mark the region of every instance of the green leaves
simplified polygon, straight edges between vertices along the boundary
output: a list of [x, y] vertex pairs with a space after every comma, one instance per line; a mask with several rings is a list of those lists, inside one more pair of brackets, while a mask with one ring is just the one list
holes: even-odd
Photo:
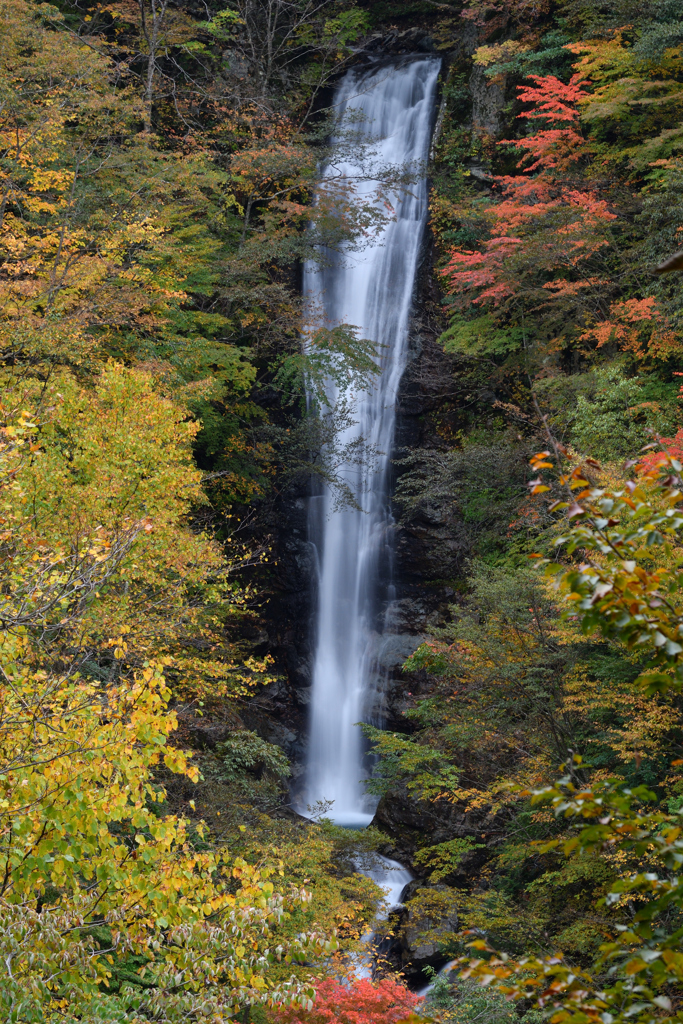
[[[303, 408], [309, 400], [318, 408], [332, 408], [338, 399], [351, 391], [356, 392], [371, 389], [379, 371], [375, 344], [369, 340], [359, 338], [357, 328], [350, 325], [340, 325], [332, 328], [319, 326], [309, 330], [305, 345], [301, 352], [281, 357], [271, 368], [274, 372], [272, 386], [282, 390], [284, 405], [297, 403]], [[334, 398], [331, 394], [332, 387], [338, 392]]]
[[[561, 955], [542, 958], [527, 957], [515, 963], [502, 956], [472, 963], [465, 975], [494, 980], [510, 998], [530, 998], [538, 1006], [554, 1005], [553, 1022], [564, 1022], [607, 1018], [611, 1021], [662, 1019], [661, 1012], [671, 1011], [670, 999], [659, 990], [678, 984], [683, 976], [683, 957], [678, 951], [682, 932], [671, 928], [667, 914], [670, 907], [683, 907], [683, 883], [668, 873], [683, 863], [680, 814], [673, 815], [645, 806], [657, 799], [645, 786], [630, 790], [619, 780], [580, 785], [575, 781], [575, 772], [581, 768], [581, 758], [574, 757], [571, 774], [533, 795], [534, 802], [550, 802], [556, 815], [582, 823], [575, 837], [564, 845], [565, 854], [600, 849], [611, 852], [624, 867], [620, 876], [613, 882], [603, 902], [609, 906], [621, 905], [631, 911], [631, 926], [616, 924], [614, 940], [602, 943], [596, 969], [608, 968], [599, 988], [596, 980], [566, 963]], [[639, 859], [647, 861], [647, 869], [631, 870]]]
[[468, 837], [454, 839], [418, 850], [414, 858], [415, 863], [420, 864], [431, 870], [430, 882], [434, 884], [453, 873], [457, 870], [465, 856], [471, 851], [479, 849], [485, 849], [485, 844], [479, 843]]
[[395, 786], [406, 785], [409, 792], [418, 799], [431, 800], [447, 795], [458, 786], [459, 771], [442, 752], [415, 741], [412, 737], [399, 733], [386, 732], [364, 724], [362, 728], [364, 733], [373, 743], [373, 750], [380, 758], [379, 764], [367, 785], [368, 791], [382, 796]]
[[560, 484], [576, 497], [572, 503], [558, 502], [552, 507], [565, 510], [570, 529], [555, 542], [569, 554], [580, 551], [585, 558], [579, 565], [568, 568], [556, 562], [546, 562], [546, 573], [556, 579], [586, 636], [599, 629], [605, 637], [623, 642], [630, 650], [647, 652], [656, 671], [642, 673], [638, 681], [648, 694], [683, 688], [683, 569], [678, 552], [683, 538], [683, 519], [680, 462], [665, 449], [645, 456], [636, 465], [637, 478], [621, 488], [603, 488], [589, 482], [594, 467], [582, 464], [560, 476]]
[[[540, 1008], [554, 1007], [551, 1020], [556, 1024], [672, 1021], [679, 1018], [668, 994], [683, 982], [680, 918], [683, 907], [683, 884], [679, 874], [683, 860], [683, 824], [680, 811], [668, 812], [658, 804], [658, 794], [646, 785], [629, 787], [620, 779], [593, 777], [579, 755], [572, 755], [567, 774], [552, 785], [522, 791], [535, 804], [550, 804], [555, 816], [568, 825], [571, 833], [542, 844], [541, 852], [560, 851], [571, 861], [595, 854], [613, 866], [614, 874], [600, 903], [614, 915], [591, 973], [580, 971], [562, 955], [523, 957], [515, 962], [494, 952], [485, 942], [472, 944], [487, 953], [487, 960], [470, 961], [464, 975], [495, 984], [511, 999], [529, 999]], [[683, 615], [680, 546], [683, 524], [680, 462], [667, 448], [644, 456], [635, 466], [636, 478], [622, 487], [600, 487], [593, 481], [600, 468], [593, 460], [561, 473], [559, 482], [573, 498], [554, 506], [564, 508], [569, 527], [557, 544], [570, 553], [580, 552], [583, 560], [577, 565], [545, 564], [585, 634], [598, 629], [607, 637], [648, 655], [648, 666], [635, 681], [650, 696], [680, 690], [683, 679], [682, 657]], [[541, 452], [531, 461], [536, 470], [550, 469], [549, 452]]]

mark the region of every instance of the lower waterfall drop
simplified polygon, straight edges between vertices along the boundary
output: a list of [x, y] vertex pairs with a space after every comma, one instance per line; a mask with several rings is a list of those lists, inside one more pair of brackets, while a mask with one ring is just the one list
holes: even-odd
[[[373, 663], [377, 652], [380, 561], [383, 553], [392, 548], [389, 473], [398, 388], [406, 365], [409, 320], [419, 253], [429, 207], [424, 169], [428, 158], [440, 60], [435, 57], [416, 57], [395, 64], [349, 71], [338, 86], [335, 102], [337, 123], [352, 123], [354, 136], [372, 147], [372, 160], [385, 168], [418, 169], [417, 181], [394, 198], [395, 216], [379, 232], [373, 244], [361, 252], [331, 256], [327, 265], [306, 264], [303, 294], [322, 308], [330, 324], [350, 323], [377, 345], [380, 372], [371, 390], [354, 396], [353, 423], [340, 437], [342, 445], [362, 437], [381, 454], [372, 464], [343, 466], [342, 475], [360, 507], [335, 510], [331, 489], [310, 500], [309, 533], [318, 553], [318, 592], [306, 788], [300, 807], [333, 801], [329, 815], [339, 825], [362, 827], [370, 823], [377, 801], [364, 792], [363, 738], [357, 723], [366, 718], [373, 693]], [[365, 167], [361, 144], [353, 157], [339, 144], [324, 174], [342, 175], [359, 182], [356, 193], [362, 198], [371, 196], [376, 186]], [[338, 394], [330, 384], [328, 397], [333, 404]]]

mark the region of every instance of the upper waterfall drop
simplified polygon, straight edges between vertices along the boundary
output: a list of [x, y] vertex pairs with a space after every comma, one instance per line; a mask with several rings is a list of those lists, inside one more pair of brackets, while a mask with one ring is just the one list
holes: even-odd
[[[373, 688], [373, 663], [377, 641], [381, 557], [391, 547], [389, 473], [398, 388], [406, 363], [409, 319], [419, 251], [427, 216], [427, 185], [423, 170], [428, 157], [440, 60], [429, 56], [366, 71], [351, 70], [340, 83], [334, 104], [338, 124], [351, 119], [354, 136], [372, 147], [375, 165], [422, 168], [417, 181], [395, 198], [395, 217], [380, 230], [374, 244], [359, 253], [344, 253], [323, 265], [307, 263], [304, 274], [304, 295], [321, 307], [330, 324], [348, 323], [377, 344], [380, 372], [371, 390], [354, 396], [353, 423], [339, 438], [343, 444], [361, 437], [382, 454], [366, 466], [346, 465], [341, 471], [362, 510], [348, 507], [334, 511], [330, 489], [311, 499], [308, 533], [318, 552], [318, 594], [307, 772], [304, 805], [334, 800], [330, 815], [338, 824], [362, 825], [370, 822], [375, 802], [365, 794], [363, 783], [363, 738], [356, 723], [364, 719]], [[325, 172], [356, 179], [359, 198], [371, 196], [377, 183], [364, 176], [362, 148], [351, 158], [342, 147]], [[332, 384], [328, 396], [332, 403], [338, 397]]]

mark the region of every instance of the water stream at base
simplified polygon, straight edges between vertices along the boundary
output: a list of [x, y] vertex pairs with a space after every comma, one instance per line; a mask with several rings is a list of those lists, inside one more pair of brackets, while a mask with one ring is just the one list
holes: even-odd
[[[304, 273], [304, 296], [323, 309], [329, 324], [350, 324], [378, 345], [380, 373], [372, 390], [354, 396], [353, 423], [338, 439], [343, 445], [362, 437], [383, 454], [372, 464], [342, 466], [341, 473], [361, 508], [334, 510], [334, 496], [328, 487], [310, 502], [309, 535], [318, 556], [318, 598], [306, 786], [297, 803], [304, 815], [308, 806], [332, 800], [329, 815], [337, 824], [357, 829], [370, 823], [377, 801], [365, 793], [364, 744], [358, 721], [367, 720], [377, 696], [377, 652], [382, 631], [381, 608], [390, 597], [391, 525], [389, 474], [398, 388], [406, 365], [409, 320], [419, 253], [427, 218], [428, 200], [424, 169], [428, 158], [440, 60], [434, 57], [419, 57], [348, 72], [338, 86], [334, 108], [339, 125], [350, 122], [358, 145], [353, 155], [337, 139], [337, 149], [323, 174], [343, 175], [357, 182], [358, 196], [372, 196], [377, 183], [368, 175], [364, 143], [370, 146], [376, 165], [423, 169], [418, 181], [394, 198], [396, 216], [380, 231], [375, 243], [362, 251], [330, 255], [327, 264], [307, 263]], [[389, 860], [367, 873], [387, 891], [388, 906], [398, 906], [402, 889], [412, 876], [401, 865]], [[332, 383], [327, 393], [332, 405], [338, 396]]]
[[[401, 896], [406, 886], [413, 878], [411, 872], [398, 862], [387, 857], [377, 856], [375, 865], [370, 868], [359, 866], [360, 872], [373, 880], [385, 893], [385, 911], [378, 915], [378, 920], [386, 920], [391, 912], [401, 906]], [[375, 936], [374, 932], [370, 931], [363, 937], [371, 951], [361, 956], [356, 962], [354, 968], [355, 976], [361, 978], [372, 978], [375, 962], [375, 951], [371, 949], [370, 944]]]

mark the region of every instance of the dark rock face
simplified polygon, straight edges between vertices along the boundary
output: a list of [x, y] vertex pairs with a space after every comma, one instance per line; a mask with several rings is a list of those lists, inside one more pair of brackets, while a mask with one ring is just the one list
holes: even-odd
[[385, 33], [378, 32], [369, 37], [363, 45], [363, 52], [371, 53], [383, 56], [390, 56], [420, 53], [436, 53], [433, 40], [426, 29], [412, 27], [404, 30], [392, 29]]
[[269, 649], [278, 667], [286, 673], [288, 682], [294, 691], [297, 704], [302, 707], [308, 703], [308, 692], [311, 684], [312, 632], [310, 627], [316, 601], [315, 549], [308, 539], [308, 497], [305, 493], [279, 503], [277, 514], [276, 574], [271, 586], [271, 596], [265, 611], [266, 627], [270, 637]]
[[306, 753], [307, 711], [310, 699], [316, 578], [315, 565], [315, 550], [308, 538], [308, 495], [304, 488], [292, 489], [280, 498], [269, 517], [273, 545], [272, 574], [260, 584], [268, 596], [259, 613], [264, 632], [255, 653], [272, 656], [277, 680], [260, 689], [239, 712], [245, 727], [257, 733], [265, 740], [281, 747], [291, 761], [293, 780], [302, 774]]
[[[496, 137], [500, 134], [503, 110], [506, 99], [506, 84], [504, 76], [497, 76], [494, 82], [486, 76], [483, 67], [475, 64], [471, 71], [469, 81], [469, 89], [472, 99], [472, 125], [475, 131]], [[469, 58], [483, 41], [480, 28], [472, 21], [463, 19], [462, 30], [449, 57], [452, 62], [460, 61], [464, 58]], [[471, 171], [479, 178], [475, 170]]]
[[505, 84], [487, 79], [483, 68], [475, 66], [470, 76], [470, 89], [473, 99], [473, 109], [472, 118], [474, 128], [492, 136], [496, 136], [500, 134], [502, 114], [505, 103]]
[[194, 749], [205, 750], [214, 750], [218, 744], [225, 741], [235, 728], [235, 722], [212, 722], [197, 724], [192, 724], [187, 731], [189, 741]]
[[[372, 824], [387, 836], [389, 842], [382, 852], [409, 867], [418, 877], [407, 886], [402, 895], [403, 906], [392, 914], [392, 937], [381, 952], [396, 970], [401, 970], [411, 986], [418, 988], [425, 983], [424, 968], [428, 965], [437, 969], [445, 964], [448, 958], [442, 951], [443, 942], [451, 941], [458, 929], [457, 890], [467, 887], [470, 878], [484, 862], [488, 854], [486, 846], [501, 831], [502, 821], [486, 807], [473, 810], [443, 801], [432, 803], [415, 799], [402, 787], [389, 792], [381, 799]], [[417, 850], [457, 838], [475, 838], [481, 845], [463, 855], [455, 871], [435, 884], [424, 880], [424, 867], [414, 862]]]
[[[412, 907], [406, 908], [402, 915], [400, 932], [402, 968], [410, 976], [424, 977], [423, 968], [427, 965], [440, 966], [446, 959], [441, 951], [441, 942], [458, 930], [458, 911], [454, 904], [436, 913], [421, 912]], [[443, 893], [446, 897], [446, 903], [450, 904], [450, 891], [446, 885], [437, 885], [431, 888], [433, 893]], [[418, 882], [414, 893], [405, 894], [409, 898], [420, 891]]]
[[[402, 787], [388, 792], [379, 803], [373, 822], [390, 839], [385, 853], [410, 867], [419, 876], [423, 869], [413, 861], [418, 849], [443, 843], [456, 838], [476, 837], [484, 846], [488, 837], [499, 834], [502, 823], [500, 818], [486, 807], [469, 810], [460, 805], [441, 801], [434, 803], [415, 799]], [[485, 859], [485, 851], [472, 850], [463, 857], [458, 869], [448, 880], [453, 885], [464, 884], [470, 870]]]
[[[387, 936], [379, 942], [378, 957], [384, 969], [389, 966], [391, 972], [400, 972], [412, 988], [419, 991], [428, 983], [423, 969], [428, 966], [438, 970], [449, 960], [441, 950], [442, 943], [451, 939], [458, 928], [458, 916], [451, 892], [446, 885], [437, 885], [428, 890], [431, 896], [443, 897], [441, 907], [433, 909], [420, 909], [414, 905], [405, 906], [391, 913], [389, 922], [390, 930]], [[404, 903], [425, 892], [417, 880], [408, 885], [403, 895]]]

